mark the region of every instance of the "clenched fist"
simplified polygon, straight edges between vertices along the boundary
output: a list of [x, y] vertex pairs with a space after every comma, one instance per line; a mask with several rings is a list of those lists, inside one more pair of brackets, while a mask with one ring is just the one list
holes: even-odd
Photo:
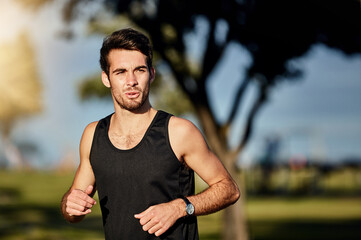
[[89, 185], [86, 189], [87, 190], [83, 191], [79, 189], [74, 189], [70, 191], [65, 200], [65, 207], [66, 213], [70, 216], [83, 216], [88, 214], [91, 212], [91, 208], [96, 204], [96, 201], [91, 197], [90, 196], [93, 190], [93, 186]]

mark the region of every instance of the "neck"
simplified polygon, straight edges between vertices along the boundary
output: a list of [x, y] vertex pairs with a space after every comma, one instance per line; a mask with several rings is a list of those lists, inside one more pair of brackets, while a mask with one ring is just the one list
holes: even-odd
[[111, 123], [113, 129], [117, 132], [121, 134], [128, 134], [137, 131], [141, 130], [143, 128], [147, 128], [153, 119], [157, 111], [153, 108], [151, 106], [148, 101], [148, 105], [146, 102], [140, 110], [132, 111], [126, 110], [121, 108], [115, 109], [115, 113], [112, 118]]

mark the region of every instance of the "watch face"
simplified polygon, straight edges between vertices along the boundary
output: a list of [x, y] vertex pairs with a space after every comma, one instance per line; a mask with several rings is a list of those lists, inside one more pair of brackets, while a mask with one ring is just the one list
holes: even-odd
[[192, 215], [194, 212], [194, 206], [192, 204], [188, 204], [186, 210], [188, 215]]

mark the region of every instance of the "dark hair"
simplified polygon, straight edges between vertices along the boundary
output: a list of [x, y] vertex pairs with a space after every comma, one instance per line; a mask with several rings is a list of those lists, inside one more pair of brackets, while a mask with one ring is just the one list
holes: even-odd
[[114, 32], [110, 35], [105, 38], [104, 39], [102, 47], [100, 51], [100, 64], [103, 71], [109, 76], [109, 67], [108, 56], [111, 50], [116, 49], [134, 50], [139, 51], [145, 55], [148, 68], [150, 69], [152, 66], [152, 58], [153, 56], [152, 49], [149, 38], [143, 34], [131, 28], [125, 28], [127, 29], [122, 29]]

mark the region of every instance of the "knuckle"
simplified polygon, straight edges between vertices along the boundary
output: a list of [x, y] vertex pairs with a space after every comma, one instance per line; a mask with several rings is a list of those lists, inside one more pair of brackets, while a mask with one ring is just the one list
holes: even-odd
[[77, 195], [78, 191], [75, 189], [73, 189], [69, 195], [70, 196]]
[[72, 209], [68, 208], [66, 208], [66, 212], [71, 216], [75, 214], [74, 213]]
[[157, 236], [159, 236], [165, 232], [163, 229], [159, 229], [155, 234]]
[[73, 194], [69, 194], [67, 197], [67, 202], [72, 201], [70, 200], [74, 199]]

